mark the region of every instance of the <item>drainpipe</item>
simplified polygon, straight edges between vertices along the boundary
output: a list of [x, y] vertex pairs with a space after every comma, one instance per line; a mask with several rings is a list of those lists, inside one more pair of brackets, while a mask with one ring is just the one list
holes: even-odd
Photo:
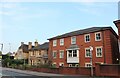
[[104, 52], [103, 51], [104, 57], [104, 63], [106, 63], [106, 56], [105, 52], [106, 53], [105, 49], [104, 38], [104, 31], [102, 31], [102, 37], [103, 43], [102, 41], [103, 45]]

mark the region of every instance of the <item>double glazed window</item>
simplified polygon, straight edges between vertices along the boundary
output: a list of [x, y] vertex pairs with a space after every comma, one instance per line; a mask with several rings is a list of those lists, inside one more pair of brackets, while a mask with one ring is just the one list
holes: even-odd
[[77, 50], [68, 50], [68, 57], [77, 57]]
[[60, 58], [64, 58], [64, 50], [60, 50], [59, 58], [60, 56]]
[[95, 41], [100, 41], [101, 39], [101, 34], [102, 33], [98, 32], [96, 33], [95, 34]]
[[71, 37], [71, 44], [76, 44], [76, 36], [72, 36], [74, 37]]
[[60, 39], [60, 46], [64, 45], [64, 39]]
[[72, 57], [72, 50], [69, 50], [68, 57]]
[[91, 57], [91, 55], [90, 48], [85, 48], [85, 57]]
[[90, 42], [90, 34], [87, 34], [83, 37], [85, 37], [85, 42]]
[[102, 57], [102, 47], [96, 47], [96, 57]]
[[53, 40], [53, 46], [57, 46], [57, 40]]
[[53, 58], [56, 58], [57, 56], [57, 52], [55, 51], [53, 51]]

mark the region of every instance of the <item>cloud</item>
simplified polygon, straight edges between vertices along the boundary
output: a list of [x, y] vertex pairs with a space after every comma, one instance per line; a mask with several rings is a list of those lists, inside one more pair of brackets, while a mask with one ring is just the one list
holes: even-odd
[[5, 15], [10, 16], [8, 15], [13, 15], [13, 13], [11, 12], [0, 11], [0, 15]]
[[7, 2], [9, 3], [0, 3], [1, 4], [0, 7], [0, 15], [5, 15], [10, 16], [18, 14], [18, 13], [26, 10], [28, 9], [20, 5], [22, 4], [19, 3], [11, 3]]
[[0, 8], [14, 8], [18, 6], [18, 4], [12, 3], [1, 3]]

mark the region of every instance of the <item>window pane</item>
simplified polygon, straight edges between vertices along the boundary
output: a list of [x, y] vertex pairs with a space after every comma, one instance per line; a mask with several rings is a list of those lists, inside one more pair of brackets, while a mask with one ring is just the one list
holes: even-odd
[[98, 33], [96, 35], [96, 40], [100, 40], [101, 39], [101, 35], [102, 34]]
[[102, 48], [97, 48], [97, 57], [101, 57], [102, 55]]
[[53, 40], [53, 46], [56, 46], [57, 44], [57, 40]]
[[69, 50], [69, 52], [68, 57], [72, 57], [72, 50]]
[[53, 58], [56, 58], [57, 54], [57, 52], [53, 52]]
[[90, 57], [91, 55], [90, 49], [86, 49], [86, 57]]
[[71, 37], [71, 44], [76, 44], [76, 37], [74, 36], [75, 37]]
[[90, 35], [86, 35], [85, 38], [85, 42], [89, 42], [90, 40]]
[[77, 50], [73, 50], [73, 57], [77, 57]]
[[64, 39], [60, 39], [60, 45], [64, 45]]
[[64, 58], [64, 51], [60, 51], [60, 58]]

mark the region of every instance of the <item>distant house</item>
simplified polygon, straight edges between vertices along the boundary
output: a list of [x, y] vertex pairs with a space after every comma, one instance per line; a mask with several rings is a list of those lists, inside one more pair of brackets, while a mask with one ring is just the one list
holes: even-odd
[[[57, 67], [61, 66], [66, 67], [79, 67], [77, 66], [84, 67], [90, 67], [91, 65], [90, 59], [91, 57], [91, 52], [93, 52], [92, 53], [93, 66], [95, 66], [95, 63], [99, 63], [104, 64], [102, 63], [111, 64], [119, 63], [115, 60], [118, 58], [119, 51], [118, 50], [118, 36], [115, 32], [111, 27], [91, 27], [93, 28], [89, 28], [75, 31], [67, 33], [54, 37], [48, 39], [49, 41], [49, 46], [48, 59], [52, 61], [52, 65], [56, 66]], [[92, 51], [90, 49], [90, 46], [94, 47]]]
[[21, 44], [17, 51], [15, 55], [15, 59], [28, 59], [29, 54], [28, 51], [29, 53], [28, 46], [27, 44], [24, 44], [24, 42], [21, 42]]
[[29, 65], [43, 65], [48, 63], [48, 48], [49, 50], [48, 46], [49, 48], [49, 44], [50, 43], [46, 42], [42, 44], [40, 46], [36, 40], [34, 48], [30, 47], [31, 46], [32, 46], [32, 42], [29, 46], [30, 48], [29, 49]]

